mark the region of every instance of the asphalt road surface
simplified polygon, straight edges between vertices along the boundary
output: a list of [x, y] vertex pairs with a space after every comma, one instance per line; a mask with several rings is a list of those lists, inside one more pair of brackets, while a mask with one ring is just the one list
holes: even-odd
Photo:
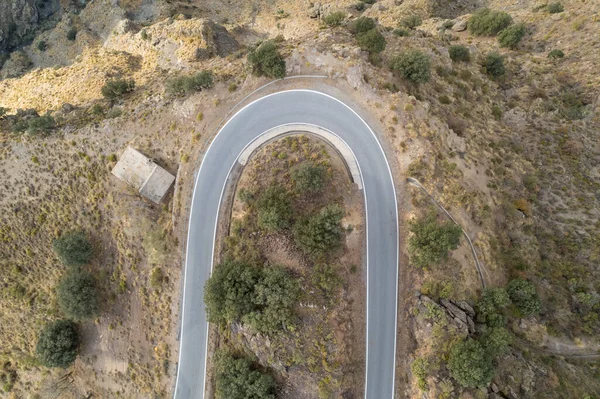
[[366, 204], [367, 276], [367, 330], [365, 399], [393, 399], [394, 393], [398, 257], [398, 222], [396, 197], [390, 169], [380, 144], [368, 125], [349, 107], [332, 97], [319, 92], [306, 90], [290, 90], [268, 95], [246, 106], [229, 120], [214, 139], [205, 155], [197, 175], [191, 208], [187, 247], [178, 371], [174, 399], [201, 399], [204, 395], [208, 327], [203, 297], [204, 284], [211, 274], [215, 235], [221, 197], [231, 169], [245, 146], [269, 129], [286, 124], [313, 124], [334, 132], [350, 146], [360, 167]]

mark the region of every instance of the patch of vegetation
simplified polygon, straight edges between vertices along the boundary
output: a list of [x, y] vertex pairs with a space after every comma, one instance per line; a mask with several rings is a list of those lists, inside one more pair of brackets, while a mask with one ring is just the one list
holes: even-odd
[[294, 226], [294, 237], [297, 244], [306, 254], [313, 256], [321, 256], [337, 248], [341, 245], [344, 232], [340, 222], [344, 215], [344, 210], [340, 207], [336, 205], [328, 205], [318, 213], [310, 217], [299, 220]]
[[447, 367], [450, 371], [452, 377], [464, 387], [475, 388], [488, 386], [493, 376], [492, 358], [488, 354], [483, 346], [478, 341], [468, 338], [467, 340], [456, 343], [451, 349]]
[[107, 81], [101, 89], [101, 93], [106, 99], [113, 100], [120, 98], [127, 93], [132, 92], [135, 88], [135, 81], [132, 79], [116, 79]]
[[504, 57], [497, 53], [493, 52], [487, 54], [484, 65], [487, 74], [495, 78], [497, 78], [504, 75], [506, 71], [504, 64]]
[[215, 353], [215, 382], [216, 388], [215, 397], [218, 399], [275, 399], [274, 391], [276, 386], [275, 381], [270, 375], [261, 372], [252, 366], [252, 364], [247, 358], [235, 358], [230, 353], [220, 350]]
[[558, 59], [559, 58], [564, 58], [565, 55], [563, 51], [559, 49], [553, 49], [555, 50], [551, 50], [548, 54], [548, 58]]
[[75, 27], [71, 27], [68, 31], [66, 35], [67, 39], [70, 41], [75, 41], [78, 32], [76, 28]]
[[280, 79], [286, 76], [286, 64], [284, 58], [279, 52], [276, 44], [272, 41], [265, 41], [248, 54], [248, 61], [250, 64], [252, 73], [256, 76], [267, 76], [267, 77]]
[[2, 120], [5, 116], [9, 110], [8, 108], [4, 107], [0, 107], [0, 120]]
[[75, 360], [78, 354], [79, 341], [78, 330], [76, 324], [69, 320], [58, 320], [58, 321], [47, 324], [40, 333], [36, 347], [36, 353], [41, 364], [47, 367], [56, 367], [65, 368], [71, 365]]
[[462, 231], [459, 226], [450, 221], [439, 223], [435, 212], [430, 212], [424, 217], [410, 222], [409, 227], [411, 234], [408, 244], [408, 249], [410, 256], [411, 263], [420, 268], [425, 268], [439, 263], [448, 257], [448, 252], [457, 248], [460, 242]]
[[506, 29], [502, 30], [498, 36], [498, 41], [501, 47], [507, 47], [513, 49], [515, 49], [526, 33], [525, 23], [524, 25], [523, 23], [510, 26]]
[[337, 290], [342, 285], [342, 281], [335, 269], [335, 267], [329, 264], [322, 263], [318, 263], [313, 268], [311, 276], [311, 282], [320, 292], [324, 298], [331, 301], [334, 297]]
[[303, 163], [291, 171], [291, 178], [297, 191], [302, 194], [315, 194], [320, 192], [323, 188], [327, 174], [326, 168], [322, 166], [311, 163]]
[[376, 23], [372, 18], [364, 17], [360, 17], [350, 23], [348, 27], [349, 31], [355, 35], [357, 35], [361, 33], [365, 33], [376, 28]]
[[93, 256], [93, 246], [85, 233], [81, 231], [75, 231], [64, 234], [53, 242], [53, 249], [61, 261], [67, 266], [83, 265], [89, 263]]
[[560, 13], [564, 11], [564, 6], [559, 2], [552, 2], [547, 5], [547, 11], [551, 14]]
[[541, 309], [541, 301], [533, 284], [531, 281], [522, 279], [515, 279], [510, 282], [507, 287], [507, 292], [512, 302], [523, 316], [533, 315], [539, 313]]
[[21, 119], [14, 123], [12, 127], [12, 131], [16, 133], [21, 133], [26, 132], [32, 135], [49, 133], [48, 132], [55, 128], [56, 124], [55, 119], [48, 113], [41, 116], [33, 116], [27, 119]]
[[332, 27], [337, 27], [341, 25], [344, 20], [346, 15], [343, 11], [337, 11], [331, 13], [327, 15], [323, 18], [323, 21], [327, 26]]
[[392, 31], [392, 33], [395, 35], [399, 37], [407, 37], [411, 35], [410, 31], [408, 29], [402, 28], [397, 28]]
[[512, 303], [511, 302], [508, 294], [504, 288], [489, 288], [484, 290], [476, 305], [478, 318], [480, 322], [492, 327], [500, 327], [506, 325], [506, 321], [501, 311]]
[[47, 42], [44, 40], [40, 40], [37, 45], [37, 49], [42, 52], [45, 52], [47, 50], [48, 46]]
[[282, 186], [274, 185], [267, 188], [262, 194], [257, 201], [258, 220], [258, 226], [262, 229], [268, 232], [274, 232], [289, 227], [292, 217], [292, 207], [291, 198], [288, 192]]
[[83, 271], [74, 269], [69, 271], [66, 275], [62, 277], [58, 285], [57, 291], [58, 303], [60, 308], [64, 315], [71, 319], [78, 321], [88, 320], [97, 316], [100, 309], [97, 295], [96, 282], [92, 275]]
[[428, 375], [429, 364], [427, 360], [423, 358], [416, 358], [411, 365], [411, 370], [413, 374], [417, 379], [417, 383], [419, 387], [422, 391], [427, 391], [429, 388], [426, 379]]
[[478, 36], [491, 36], [495, 35], [512, 24], [512, 17], [505, 12], [487, 9], [488, 8], [483, 8], [474, 13], [468, 20], [468, 28], [471, 33]]
[[366, 32], [357, 34], [357, 40], [361, 48], [362, 49], [371, 53], [380, 53], [385, 49], [386, 45], [386, 41], [383, 35], [376, 29], [372, 29]]
[[401, 76], [413, 83], [424, 83], [430, 80], [431, 74], [430, 70], [431, 68], [431, 64], [430, 57], [424, 53], [418, 50], [412, 50], [396, 55], [392, 60], [390, 66], [391, 69], [399, 72]]
[[150, 284], [152, 288], [156, 289], [160, 289], [165, 279], [165, 276], [161, 268], [162, 267], [157, 266], [152, 269], [150, 276]]
[[512, 342], [512, 336], [506, 328], [502, 327], [495, 327], [493, 328], [487, 328], [485, 332], [481, 336], [480, 340], [486, 352], [490, 357], [494, 358], [501, 355], [507, 353], [509, 349]]
[[401, 20], [399, 25], [403, 27], [405, 27], [409, 29], [413, 29], [421, 25], [422, 23], [422, 19], [420, 16], [416, 15], [409, 15]]
[[470, 53], [469, 49], [465, 46], [461, 45], [452, 45], [449, 49], [449, 55], [452, 61], [455, 62], [466, 62], [470, 61]]
[[201, 91], [201, 90], [213, 87], [213, 75], [212, 71], [205, 70], [189, 76], [180, 76], [167, 80], [166, 84], [167, 92], [173, 95], [188, 95], [192, 93]]

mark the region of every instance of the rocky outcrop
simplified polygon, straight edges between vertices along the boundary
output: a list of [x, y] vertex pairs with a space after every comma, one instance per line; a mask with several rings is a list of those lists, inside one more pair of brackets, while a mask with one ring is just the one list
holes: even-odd
[[43, 20], [58, 10], [60, 6], [58, 0], [51, 0], [42, 2], [34, 0], [2, 0], [0, 3], [0, 52], [12, 50], [17, 47], [32, 34]]

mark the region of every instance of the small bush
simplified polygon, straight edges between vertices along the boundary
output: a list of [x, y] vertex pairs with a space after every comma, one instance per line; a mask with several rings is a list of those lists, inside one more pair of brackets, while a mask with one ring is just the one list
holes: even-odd
[[69, 318], [77, 321], [81, 321], [93, 318], [99, 314], [99, 305], [97, 297], [96, 284], [95, 280], [91, 274], [82, 271], [72, 270], [67, 273], [59, 282], [57, 291], [58, 303], [63, 314]]
[[42, 133], [46, 133], [52, 129], [56, 126], [55, 119], [48, 113], [38, 117], [34, 117], [26, 121], [26, 129], [28, 133], [33, 135]]
[[248, 54], [248, 60], [251, 66], [252, 73], [256, 76], [265, 76], [280, 79], [286, 76], [286, 64], [284, 59], [278, 50], [276, 44], [272, 41], [267, 41], [263, 43], [253, 51]]
[[46, 51], [48, 47], [48, 45], [46, 41], [42, 40], [40, 40], [37, 45], [37, 49], [42, 52]]
[[422, 268], [436, 264], [448, 257], [448, 252], [457, 248], [459, 243], [462, 232], [461, 228], [450, 221], [439, 224], [435, 212], [431, 212], [423, 218], [410, 222], [409, 228], [412, 234], [409, 240], [408, 247], [411, 263]]
[[360, 17], [349, 24], [348, 29], [355, 35], [362, 33], [364, 33], [376, 28], [376, 23], [372, 18], [364, 17]]
[[466, 62], [470, 61], [470, 53], [469, 49], [465, 46], [459, 45], [454, 45], [449, 48], [449, 55], [452, 61], [455, 62], [459, 62], [461, 61]]
[[493, 77], [499, 77], [505, 74], [504, 58], [500, 54], [496, 53], [490, 53], [486, 56], [485, 63], [485, 68], [487, 74]]
[[9, 110], [9, 108], [1, 107], [0, 108], [0, 120], [2, 120], [5, 116]]
[[547, 5], [547, 11], [552, 14], [564, 12], [564, 6], [559, 2], [553, 2]]
[[319, 290], [325, 299], [330, 300], [334, 298], [335, 293], [342, 283], [342, 280], [337, 273], [333, 265], [319, 263], [313, 267], [311, 274], [311, 281], [314, 287]]
[[504, 326], [505, 320], [501, 313], [504, 308], [508, 306], [511, 302], [507, 292], [504, 288], [492, 288], [488, 289], [485, 289], [482, 294], [476, 305], [477, 311], [478, 311], [477, 315], [480, 321], [492, 327], [499, 327]]
[[478, 341], [469, 338], [465, 341], [461, 341], [455, 344], [451, 349], [447, 366], [450, 371], [451, 376], [460, 384], [465, 387], [471, 388], [486, 387], [490, 383], [493, 376], [492, 358], [488, 354], [485, 349]]
[[404, 28], [395, 28], [392, 33], [397, 36], [400, 37], [407, 37], [411, 35], [410, 31]]
[[524, 24], [517, 24], [509, 27], [501, 31], [498, 37], [498, 41], [501, 47], [507, 47], [513, 49], [515, 49], [519, 43], [526, 33], [526, 29]]
[[213, 85], [213, 75], [211, 71], [206, 70], [189, 76], [180, 76], [167, 80], [166, 85], [167, 90], [170, 94], [177, 95], [185, 95], [200, 91], [203, 89], [211, 88]]
[[422, 24], [422, 20], [420, 16], [416, 15], [410, 15], [401, 20], [400, 25], [409, 29], [413, 29], [421, 25]]
[[430, 57], [424, 53], [418, 50], [410, 50], [410, 51], [397, 55], [392, 59], [390, 67], [400, 73], [402, 77], [414, 83], [423, 83], [429, 81], [431, 74], [430, 70], [431, 66]]
[[416, 358], [411, 365], [411, 371], [417, 379], [419, 388], [423, 391], [428, 391], [428, 386], [426, 380], [429, 373], [429, 364], [427, 360], [423, 358]]
[[385, 49], [386, 45], [386, 41], [383, 35], [376, 29], [371, 30], [357, 35], [357, 40], [361, 48], [362, 49], [370, 52], [371, 53], [380, 53]]
[[558, 59], [559, 58], [564, 58], [565, 55], [563, 51], [559, 49], [554, 49], [548, 53], [548, 58]]
[[495, 35], [512, 24], [512, 17], [508, 14], [504, 12], [483, 8], [473, 14], [468, 21], [468, 28], [471, 33], [478, 36], [491, 36]]
[[344, 210], [336, 205], [329, 205], [324, 208], [318, 213], [309, 218], [298, 221], [294, 227], [294, 235], [297, 245], [306, 253], [313, 256], [318, 256], [323, 255], [330, 251], [335, 249], [341, 245], [344, 232], [340, 222], [344, 215]]
[[77, 326], [71, 320], [61, 320], [47, 324], [40, 333], [36, 347], [36, 352], [39, 359], [42, 364], [47, 367], [58, 367], [65, 368], [71, 365], [76, 359], [78, 352], [79, 340]]
[[75, 27], [71, 27], [67, 33], [66, 36], [69, 41], [75, 41], [78, 32], [76, 28]]
[[495, 120], [497, 120], [497, 121], [501, 119], [503, 115], [503, 113], [502, 109], [498, 105], [494, 105], [493, 107], [492, 105], [492, 114]]
[[365, 8], [365, 3], [360, 1], [354, 4], [354, 8], [358, 11], [363, 11]]
[[150, 276], [150, 285], [155, 289], [160, 289], [165, 278], [164, 274], [162, 270], [159, 266], [157, 266], [152, 269]]
[[301, 193], [306, 193], [315, 194], [320, 192], [323, 188], [326, 176], [326, 169], [322, 166], [317, 165], [310, 163], [304, 163], [291, 171], [291, 177], [294, 183], [297, 191]]
[[222, 350], [218, 350], [215, 355], [215, 382], [216, 390], [215, 395], [216, 399], [275, 399], [275, 382], [272, 377], [253, 368], [251, 363], [248, 359], [242, 358], [235, 358], [230, 354]]
[[274, 232], [289, 227], [292, 216], [292, 205], [290, 196], [284, 188], [280, 186], [270, 186], [262, 193], [257, 202], [258, 226], [262, 229], [268, 232]]
[[135, 81], [132, 79], [118, 79], [107, 81], [105, 85], [101, 89], [101, 93], [106, 99], [113, 100], [121, 97], [125, 94], [134, 90], [135, 88]]
[[93, 248], [91, 243], [85, 234], [80, 231], [73, 232], [64, 234], [59, 238], [53, 242], [53, 249], [59, 258], [66, 266], [83, 265], [89, 263], [93, 255]]
[[507, 291], [510, 298], [521, 314], [525, 316], [539, 313], [541, 309], [541, 302], [534, 285], [530, 281], [522, 279], [515, 279], [510, 282], [507, 287]]
[[345, 18], [345, 13], [341, 11], [337, 11], [329, 14], [323, 18], [324, 23], [328, 26], [331, 27], [337, 27], [341, 25]]

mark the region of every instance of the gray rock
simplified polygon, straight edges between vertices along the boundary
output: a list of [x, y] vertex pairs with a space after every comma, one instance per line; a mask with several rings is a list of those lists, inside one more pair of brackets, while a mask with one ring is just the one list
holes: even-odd
[[61, 111], [65, 114], [70, 112], [74, 110], [74, 106], [68, 103], [64, 103], [61, 107]]
[[472, 317], [476, 316], [475, 315], [475, 311], [471, 305], [470, 305], [465, 301], [461, 301], [457, 302], [453, 301], [455, 305], [456, 305], [459, 307]]
[[467, 28], [467, 21], [465, 20], [459, 20], [452, 26], [452, 30], [455, 32], [461, 32], [466, 30]]

